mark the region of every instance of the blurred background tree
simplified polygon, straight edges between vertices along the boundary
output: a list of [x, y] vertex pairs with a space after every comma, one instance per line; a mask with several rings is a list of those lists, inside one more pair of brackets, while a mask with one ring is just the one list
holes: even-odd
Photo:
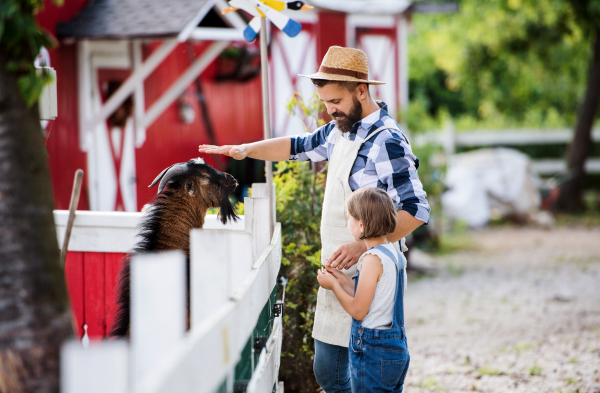
[[70, 312], [63, 271], [59, 258], [53, 214], [54, 204], [46, 153], [39, 117], [37, 102], [43, 87], [50, 77], [36, 72], [34, 61], [42, 45], [49, 47], [53, 43], [48, 35], [40, 31], [33, 16], [42, 6], [42, 0], [0, 0], [0, 300], [0, 392], [59, 392], [59, 349], [65, 338], [72, 334]]
[[597, 112], [600, 87], [600, 58], [597, 39], [600, 22], [600, 0], [497, 0], [491, 1], [461, 0], [459, 13], [450, 14], [415, 14], [414, 19], [414, 30], [409, 43], [409, 88], [411, 103], [404, 119], [411, 131], [439, 129], [448, 118], [452, 118], [458, 130], [522, 128], [561, 128], [577, 126], [570, 152], [568, 168], [557, 207], [570, 210], [581, 209], [581, 175], [587, 152], [591, 143], [590, 131]]

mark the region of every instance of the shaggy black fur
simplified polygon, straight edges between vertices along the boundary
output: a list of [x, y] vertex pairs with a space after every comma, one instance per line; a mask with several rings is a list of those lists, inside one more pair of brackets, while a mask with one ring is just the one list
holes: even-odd
[[[189, 231], [194, 228], [202, 228], [207, 210], [211, 207], [220, 207], [220, 219], [224, 224], [228, 221], [236, 221], [238, 217], [233, 206], [229, 200], [229, 196], [237, 185], [237, 181], [230, 175], [218, 171], [197, 158], [186, 163], [176, 164], [162, 172], [153, 183], [151, 188], [160, 180], [159, 193], [152, 202], [150, 211], [145, 215], [140, 224], [139, 241], [133, 251], [125, 257], [119, 274], [117, 288], [117, 312], [109, 334], [110, 337], [124, 337], [129, 335], [130, 321], [130, 260], [135, 254], [179, 249], [185, 252], [188, 258], [187, 271], [189, 276]], [[188, 279], [188, 316], [189, 320], [189, 278]]]

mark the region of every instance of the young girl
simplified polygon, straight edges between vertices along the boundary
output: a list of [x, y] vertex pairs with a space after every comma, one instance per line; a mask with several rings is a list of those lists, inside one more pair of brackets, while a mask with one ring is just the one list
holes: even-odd
[[318, 282], [324, 289], [332, 290], [344, 309], [353, 317], [349, 347], [352, 393], [380, 392], [402, 392], [404, 380], [409, 366], [410, 357], [408, 352], [404, 326], [403, 307], [403, 296], [406, 279], [406, 261], [403, 255], [387, 241], [386, 236], [396, 229], [396, 213], [392, 200], [385, 191], [377, 188], [363, 188], [354, 192], [347, 201], [348, 226], [355, 239], [363, 239], [368, 249], [359, 259], [354, 283], [342, 272], [334, 268], [324, 268], [318, 271]]

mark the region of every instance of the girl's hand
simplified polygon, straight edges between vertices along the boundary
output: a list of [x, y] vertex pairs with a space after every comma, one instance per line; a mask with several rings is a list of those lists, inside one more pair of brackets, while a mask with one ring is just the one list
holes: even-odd
[[341, 271], [335, 268], [325, 266], [325, 271], [326, 271], [333, 275], [340, 284], [342, 284], [347, 278], [347, 276]]
[[317, 280], [318, 278], [319, 285], [325, 289], [332, 290], [337, 283], [337, 281], [335, 277], [329, 272], [328, 271], [323, 269], [319, 269], [317, 273]]

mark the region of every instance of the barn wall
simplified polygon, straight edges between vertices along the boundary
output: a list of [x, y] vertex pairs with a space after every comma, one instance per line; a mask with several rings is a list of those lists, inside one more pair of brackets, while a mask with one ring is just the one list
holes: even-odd
[[[70, 75], [77, 75], [77, 54], [76, 45], [63, 45], [51, 52], [51, 66], [57, 71], [57, 87], [58, 115], [56, 120], [50, 121], [46, 128], [46, 145], [49, 161], [56, 209], [68, 209], [75, 171], [81, 168], [85, 173], [87, 165], [85, 153], [79, 149], [77, 78]], [[88, 210], [89, 206], [87, 194], [87, 180], [84, 173], [84, 183], [78, 207], [81, 210]]]
[[346, 46], [346, 14], [341, 13], [327, 12], [318, 12], [318, 22], [316, 25], [317, 49], [317, 60], [319, 64], [327, 52], [330, 46]]

